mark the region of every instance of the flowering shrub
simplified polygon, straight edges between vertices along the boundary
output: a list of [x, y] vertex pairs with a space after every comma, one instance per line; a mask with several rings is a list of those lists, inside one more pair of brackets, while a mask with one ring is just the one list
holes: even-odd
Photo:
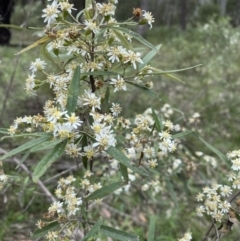
[[[158, 100], [158, 96], [153, 90], [153, 83], [148, 76], [164, 74], [176, 79], [169, 70], [165, 72], [149, 65], [150, 61], [158, 52], [161, 45], [155, 47], [136, 33], [122, 26], [148, 24], [151, 29], [154, 19], [151, 13], [137, 8], [133, 10], [133, 16], [123, 23], [119, 23], [114, 17], [117, 0], [111, 0], [107, 3], [100, 4], [93, 1], [86, 1], [86, 8], [74, 17], [71, 12], [77, 10], [66, 0], [53, 0], [43, 11], [43, 17], [46, 24], [44, 37], [20, 52], [22, 53], [41, 44], [41, 57], [32, 62], [30, 66], [30, 72], [26, 80], [25, 91], [32, 96], [37, 95], [37, 91], [42, 85], [46, 85], [52, 90], [54, 97], [45, 102], [43, 114], [16, 118], [8, 130], [8, 134], [12, 137], [29, 137], [30, 141], [2, 156], [1, 161], [16, 154], [24, 152], [25, 154], [20, 164], [24, 162], [31, 153], [48, 150], [47, 154], [41, 159], [33, 170], [32, 177], [34, 182], [39, 183], [41, 178], [55, 162], [64, 154], [67, 160], [71, 163], [71, 158], [77, 161], [82, 170], [81, 175], [61, 177], [58, 183], [53, 201], [48, 210], [37, 224], [38, 230], [34, 232], [32, 238], [44, 237], [49, 241], [62, 240], [101, 240], [102, 236], [118, 240], [139, 240], [138, 236], [104, 225], [99, 213], [91, 212], [93, 208], [105, 202], [107, 196], [114, 195], [129, 195], [133, 186], [138, 186], [142, 193], [149, 191], [154, 196], [172, 188], [171, 177], [182, 172], [191, 175], [201, 165], [196, 163], [196, 156], [202, 158], [216, 169], [216, 162], [214, 158], [197, 152], [192, 156], [180, 139], [195, 130], [194, 126], [200, 121], [200, 115], [196, 112], [187, 122], [191, 130], [170, 121], [174, 112], [170, 105], [166, 104], [160, 110], [148, 109], [143, 113], [137, 115], [132, 119], [125, 118], [122, 114], [123, 97], [118, 103], [111, 102], [111, 96], [116, 92], [124, 92], [138, 89]], [[198, 201], [205, 201], [204, 205], [197, 208], [198, 215], [202, 216], [204, 211], [216, 221], [221, 221], [223, 216], [231, 211], [231, 204], [224, 199], [232, 193], [232, 189], [225, 185], [214, 184], [211, 189], [206, 187], [197, 197]], [[134, 49], [135, 40], [151, 49], [145, 56]], [[148, 241], [154, 240], [154, 219], [151, 218]], [[0, 188], [8, 182], [8, 176], [0, 171]], [[239, 188], [238, 178], [239, 174], [231, 175], [235, 183], [233, 187]], [[188, 231], [181, 240], [192, 240], [192, 234]], [[208, 147], [217, 154], [221, 156], [210, 144], [199, 138]], [[238, 170], [238, 159], [233, 160], [234, 170]], [[237, 156], [229, 154], [232, 160]]]

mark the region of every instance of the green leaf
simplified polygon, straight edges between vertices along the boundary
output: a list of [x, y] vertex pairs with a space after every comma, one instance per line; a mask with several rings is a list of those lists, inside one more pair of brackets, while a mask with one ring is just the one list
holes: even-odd
[[129, 42], [126, 37], [122, 35], [122, 33], [116, 30], [113, 30], [113, 31], [117, 37], [118, 38], [120, 39], [122, 45], [123, 44], [124, 45], [126, 49], [130, 49], [131, 51], [132, 47], [132, 46]]
[[122, 164], [134, 172], [139, 174], [143, 176], [148, 176], [148, 173], [143, 169], [141, 169], [131, 165], [130, 162], [129, 158], [122, 153], [122, 152], [115, 148], [115, 147], [112, 146], [108, 148], [106, 152], [111, 156], [117, 160]]
[[24, 31], [28, 31], [28, 28], [24, 28], [17, 25], [4, 24], [0, 24], [0, 27], [9, 28], [10, 28], [23, 31], [24, 29]]
[[120, 171], [121, 169], [122, 177], [123, 177], [126, 184], [127, 184], [129, 180], [128, 175], [128, 171], [126, 166], [121, 163], [120, 164]]
[[[83, 135], [82, 142], [82, 152], [84, 152], [84, 147], [88, 145], [87, 139], [87, 135]], [[86, 156], [82, 156], [82, 161], [85, 168], [87, 171], [88, 163], [88, 158]]]
[[53, 140], [44, 142], [39, 145], [35, 146], [36, 147], [31, 148], [30, 152], [32, 153], [35, 152], [49, 149], [53, 149], [51, 148], [62, 142], [62, 140], [58, 139], [57, 140]]
[[138, 88], [145, 93], [153, 97], [158, 99], [159, 100], [160, 100], [156, 93], [153, 91], [141, 85], [134, 83], [130, 81], [128, 81], [126, 80], [127, 83], [134, 86]]
[[101, 218], [99, 221], [95, 223], [91, 229], [85, 236], [82, 240], [83, 241], [87, 241], [89, 238], [94, 237], [95, 237], [96, 233], [98, 233], [100, 229], [101, 224], [102, 226], [103, 221]]
[[77, 101], [79, 92], [80, 84], [80, 68], [78, 65], [74, 72], [73, 78], [69, 86], [69, 90], [68, 94], [67, 105], [68, 114], [71, 115], [75, 110], [77, 105]]
[[34, 235], [30, 237], [33, 239], [37, 239], [42, 237], [46, 235], [49, 231], [53, 231], [58, 229], [60, 225], [58, 222], [59, 221], [54, 221], [56, 222], [53, 222], [45, 226], [41, 229], [36, 230], [33, 234]]
[[20, 166], [21, 166], [22, 163], [27, 159], [30, 154], [30, 150], [32, 149], [28, 150], [27, 153], [26, 151], [24, 155], [15, 169], [16, 169]]
[[156, 52], [157, 50], [151, 43], [144, 39], [141, 35], [137, 34], [137, 33], [125, 28], [119, 27], [108, 25], [107, 27], [111, 29], [115, 29], [115, 30], [123, 32], [127, 34], [133, 38], [140, 42], [146, 46], [148, 46], [150, 48], [155, 50]]
[[49, 36], [45, 36], [43, 37], [27, 47], [23, 49], [14, 55], [18, 55], [29, 50], [38, 46], [47, 42], [51, 41], [51, 38]]
[[159, 148], [159, 143], [155, 142], [154, 143], [154, 149], [155, 155], [157, 155]]
[[45, 136], [43, 136], [36, 139], [30, 141], [9, 152], [0, 158], [0, 160], [3, 160], [7, 158], [22, 152], [27, 150], [42, 143], [43, 142], [49, 139], [49, 135]]
[[148, 230], [148, 236], [147, 241], [154, 241], [155, 239], [155, 224], [156, 220], [155, 216], [151, 216], [150, 218], [150, 222]]
[[139, 237], [136, 235], [132, 234], [122, 231], [115, 229], [114, 228], [102, 225], [100, 228], [100, 233], [104, 234], [105, 236], [113, 238], [114, 240], [127, 241], [139, 241]]
[[61, 143], [57, 144], [53, 149], [54, 150], [50, 151], [47, 155], [46, 154], [43, 158], [37, 165], [34, 170], [33, 175], [33, 181], [36, 182], [37, 182], [39, 178], [43, 175], [50, 166], [63, 154], [67, 143], [67, 140], [66, 140]]
[[94, 76], [105, 75], [118, 75], [119, 73], [107, 71], [95, 71], [93, 72], [85, 72], [81, 73], [82, 76], [86, 76], [90, 75]]
[[170, 182], [172, 181], [166, 180], [166, 184], [168, 192], [170, 195], [172, 200], [175, 204], [177, 206], [178, 205], [177, 201], [178, 199], [175, 191], [173, 187], [173, 184]]
[[56, 63], [53, 58], [49, 52], [47, 47], [48, 43], [45, 43], [41, 45], [40, 49], [40, 53], [43, 57], [44, 55], [44, 58], [55, 64], [56, 64]]
[[223, 161], [228, 163], [228, 159], [227, 159], [226, 155], [225, 155], [217, 149], [207, 142], [200, 137], [198, 137], [199, 139], [200, 140], [212, 151]]
[[8, 139], [8, 138], [12, 138], [27, 137], [37, 137], [46, 136], [50, 137], [53, 136], [49, 133], [39, 132], [35, 132], [37, 133], [26, 133], [11, 135], [2, 137], [1, 140]]
[[159, 51], [162, 45], [160, 44], [156, 46], [156, 50], [154, 49], [149, 52], [142, 60], [143, 63], [139, 65], [139, 68], [140, 70], [146, 66], [155, 56]]
[[142, 74], [143, 75], [153, 75], [166, 74], [180, 72], [195, 68], [201, 66], [202, 66], [202, 64], [198, 64], [200, 65], [197, 65], [181, 69], [174, 70], [162, 71], [163, 70], [153, 68], [154, 72], [155, 71], [157, 72]]
[[176, 134], [175, 134], [171, 137], [174, 139], [182, 138], [182, 137], [189, 134], [193, 132], [192, 130], [187, 130], [180, 133]]
[[240, 221], [240, 217], [238, 213], [233, 210], [231, 211], [234, 211], [235, 216], [238, 221], [239, 223]]
[[0, 133], [9, 135], [9, 132], [7, 128], [0, 128]]
[[160, 122], [157, 115], [152, 107], [152, 115], [155, 122], [155, 125], [158, 132], [161, 132], [163, 130], [163, 126], [161, 122], [160, 124]]
[[95, 191], [89, 195], [86, 199], [89, 200], [100, 199], [108, 195], [113, 193], [115, 191], [122, 187], [124, 185], [123, 182], [114, 182], [116, 183], [112, 183], [101, 188]]

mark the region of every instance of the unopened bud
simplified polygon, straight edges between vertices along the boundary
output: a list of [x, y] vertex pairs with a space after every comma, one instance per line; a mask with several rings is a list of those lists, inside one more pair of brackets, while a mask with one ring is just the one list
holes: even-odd
[[148, 20], [144, 18], [143, 18], [139, 20], [138, 24], [140, 25], [144, 25], [148, 23]]

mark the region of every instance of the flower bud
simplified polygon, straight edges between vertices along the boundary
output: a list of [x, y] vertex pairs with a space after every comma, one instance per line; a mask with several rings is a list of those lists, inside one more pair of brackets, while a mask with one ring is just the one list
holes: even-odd
[[143, 18], [139, 20], [138, 24], [140, 25], [144, 25], [148, 23], [148, 20], [144, 18]]

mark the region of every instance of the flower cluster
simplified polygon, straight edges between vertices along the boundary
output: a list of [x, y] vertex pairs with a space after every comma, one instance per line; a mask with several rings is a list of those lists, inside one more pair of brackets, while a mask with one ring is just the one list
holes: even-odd
[[[37, 224], [38, 228], [42, 228], [47, 225], [50, 220], [48, 219], [57, 219], [63, 222], [69, 218], [73, 218], [79, 216], [80, 209], [83, 204], [84, 199], [90, 194], [103, 186], [99, 183], [91, 184], [89, 178], [94, 174], [89, 171], [86, 171], [84, 177], [80, 182], [78, 190], [76, 188], [76, 179], [72, 175], [65, 178], [61, 178], [58, 183], [57, 189], [55, 191], [55, 196], [61, 201], [56, 201], [52, 203], [48, 210], [48, 213], [44, 214], [43, 217], [46, 221], [39, 220]], [[61, 234], [58, 232], [53, 232], [49, 231], [46, 237], [49, 240], [55, 240], [50, 237], [56, 236], [57, 237]], [[94, 200], [98, 202], [100, 200]], [[80, 192], [81, 196], [79, 197]]]
[[[43, 11], [43, 17], [46, 24], [45, 37], [46, 41], [43, 46], [45, 55], [50, 62], [54, 64], [54, 68], [42, 58], [38, 58], [31, 63], [25, 89], [31, 95], [36, 95], [38, 88], [44, 84], [49, 86], [53, 93], [53, 98], [46, 101], [42, 114], [16, 118], [9, 130], [10, 135], [21, 133], [44, 133], [49, 142], [65, 144], [64, 151], [69, 157], [81, 160], [88, 171], [80, 181], [80, 187], [76, 188], [76, 179], [72, 176], [60, 179], [55, 193], [59, 201], [54, 202], [49, 208], [46, 216], [60, 223], [61, 231], [51, 231], [45, 236], [49, 240], [57, 240], [58, 236], [64, 237], [66, 232], [72, 233], [78, 225], [72, 221], [81, 215], [81, 211], [88, 195], [102, 187], [100, 182], [91, 183], [90, 178], [93, 173], [93, 164], [104, 166], [109, 172], [101, 174], [105, 179], [119, 171], [119, 160], [114, 155], [110, 157], [108, 151], [116, 148], [124, 154], [129, 162], [126, 166], [131, 165], [132, 169], [127, 169], [127, 179], [125, 176], [123, 181], [130, 180], [125, 186], [115, 191], [116, 196], [123, 192], [128, 192], [133, 182], [140, 179], [138, 174], [131, 171], [141, 166], [152, 174], [158, 168], [170, 175], [175, 172], [179, 172], [185, 163], [183, 159], [173, 158], [164, 164], [162, 160], [177, 150], [179, 141], [174, 137], [174, 132], [179, 132], [182, 128], [169, 120], [174, 110], [168, 105], [163, 106], [162, 113], [149, 109], [129, 120], [121, 116], [124, 109], [120, 103], [112, 102], [110, 97], [112, 93], [129, 91], [134, 87], [148, 91], [153, 88], [153, 84], [147, 77], [159, 71], [145, 63], [141, 53], [136, 51], [132, 45], [132, 39], [137, 37], [130, 31], [123, 31], [121, 26], [114, 17], [117, 0], [111, 0], [107, 3], [95, 3], [89, 4], [86, 9], [78, 14], [76, 18], [72, 16], [73, 6], [66, 0], [53, 0]], [[142, 191], [146, 191], [152, 188], [154, 196], [165, 188], [164, 178], [158, 179], [153, 174], [151, 179], [143, 180]], [[140, 9], [141, 18], [138, 23], [126, 21], [125, 25], [144, 24], [149, 24], [151, 28], [154, 19], [151, 13]], [[46, 225], [48, 221], [38, 221], [38, 227], [41, 228]], [[159, 118], [163, 114], [166, 119]], [[101, 199], [93, 201], [100, 203]], [[74, 22], [69, 22], [69, 18]]]
[[231, 206], [231, 204], [227, 201], [224, 199], [232, 194], [232, 190], [229, 186], [225, 185], [222, 185], [214, 183], [211, 187], [207, 187], [203, 188], [203, 192], [198, 194], [196, 198], [197, 198], [197, 201], [205, 202], [203, 206], [197, 206], [196, 211], [198, 216], [203, 216], [203, 212], [210, 216], [217, 221], [220, 222], [224, 216], [225, 213], [226, 215], [229, 211]]
[[186, 232], [183, 237], [183, 238], [177, 240], [180, 241], [188, 241], [192, 240], [192, 236], [191, 232]]

